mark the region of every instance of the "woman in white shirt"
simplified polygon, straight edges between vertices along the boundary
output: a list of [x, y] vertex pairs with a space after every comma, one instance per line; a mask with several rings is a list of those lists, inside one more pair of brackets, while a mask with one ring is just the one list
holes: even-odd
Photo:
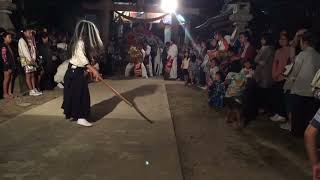
[[19, 40], [18, 45], [18, 49], [21, 65], [25, 71], [26, 81], [29, 91], [29, 95], [32, 96], [38, 96], [43, 94], [36, 89], [36, 85], [35, 74], [37, 70], [36, 55], [36, 47], [34, 42], [32, 38], [33, 38], [32, 29], [27, 27], [22, 31], [22, 36]]
[[64, 109], [64, 113], [67, 119], [72, 119], [77, 120], [77, 124], [88, 127], [93, 125], [87, 121], [90, 111], [90, 97], [88, 85], [88, 79], [86, 75], [86, 71], [90, 71], [96, 81], [101, 81], [102, 77], [94, 67], [90, 65], [90, 60], [95, 57], [103, 53], [104, 48], [98, 30], [94, 24], [88, 21], [83, 20], [78, 23], [75, 29], [75, 33], [72, 42], [71, 50], [72, 54], [68, 68], [64, 78], [64, 96], [62, 108]]

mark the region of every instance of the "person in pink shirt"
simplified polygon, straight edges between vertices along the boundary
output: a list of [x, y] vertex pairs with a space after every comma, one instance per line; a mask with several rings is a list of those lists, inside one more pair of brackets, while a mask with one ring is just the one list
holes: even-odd
[[285, 82], [285, 78], [283, 74], [285, 71], [285, 67], [289, 64], [290, 64], [293, 58], [291, 55], [292, 49], [289, 44], [289, 39], [286, 33], [281, 33], [280, 36], [279, 42], [280, 48], [276, 51], [273, 63], [272, 72], [272, 77], [274, 81], [274, 84], [272, 89], [273, 91], [273, 107], [272, 105], [273, 109], [274, 116], [273, 116], [269, 119], [276, 122], [282, 122], [286, 121], [286, 115], [284, 101], [284, 92], [283, 87]]

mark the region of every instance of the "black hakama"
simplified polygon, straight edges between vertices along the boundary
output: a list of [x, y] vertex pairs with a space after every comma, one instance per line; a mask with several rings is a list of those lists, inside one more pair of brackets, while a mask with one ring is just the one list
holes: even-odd
[[65, 75], [64, 80], [64, 95], [62, 108], [64, 109], [64, 113], [66, 117], [66, 119], [68, 119], [72, 118], [76, 120], [81, 118], [86, 119], [87, 119], [90, 113], [90, 97], [88, 85], [88, 81], [87, 76], [86, 69], [81, 67], [73, 68], [71, 63], [70, 65], [69, 63], [68, 69]]

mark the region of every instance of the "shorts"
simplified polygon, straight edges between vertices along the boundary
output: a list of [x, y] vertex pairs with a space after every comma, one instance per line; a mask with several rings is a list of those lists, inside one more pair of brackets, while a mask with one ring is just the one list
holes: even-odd
[[29, 65], [25, 65], [27, 66], [24, 66], [24, 69], [25, 73], [32, 73], [37, 71], [37, 70], [36, 66]]
[[225, 97], [224, 100], [223, 100], [227, 108], [232, 109], [241, 109], [242, 107], [242, 101], [241, 97]]
[[13, 69], [15, 68], [11, 65], [4, 65], [3, 67], [3, 71], [15, 70]]
[[319, 130], [320, 130], [320, 109], [319, 109], [310, 123], [312, 126]]
[[189, 73], [187, 69], [183, 69], [183, 74], [184, 76], [188, 76], [189, 74]]
[[196, 71], [190, 70], [188, 70], [188, 74], [194, 76], [196, 75]]

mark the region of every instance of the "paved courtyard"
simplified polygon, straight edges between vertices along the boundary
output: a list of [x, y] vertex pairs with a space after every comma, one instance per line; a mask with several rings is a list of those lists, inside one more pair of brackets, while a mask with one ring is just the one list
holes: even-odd
[[65, 120], [60, 109], [62, 98], [60, 97], [41, 105], [5, 122], [0, 125], [0, 179], [31, 180], [104, 180], [123, 180], [127, 179], [138, 180], [144, 179], [163, 180], [182, 180], [181, 170], [175, 137], [164, 84], [157, 80], [146, 81], [140, 80], [125, 80], [121, 81], [111, 81], [112, 86], [117, 89], [132, 101], [134, 101], [145, 115], [156, 123], [151, 124], [146, 121], [137, 113], [109, 91], [102, 83], [91, 85], [92, 113], [92, 120], [96, 121], [93, 128], [81, 128], [73, 122]]
[[[0, 180], [7, 180], [234, 180], [299, 180], [310, 179], [310, 168], [304, 152], [302, 139], [294, 139], [286, 132], [280, 130], [277, 125], [261, 117], [256, 121], [250, 123], [248, 127], [242, 131], [235, 130], [225, 124], [223, 111], [217, 111], [208, 107], [205, 91], [189, 87], [184, 87], [181, 82], [152, 79], [145, 80], [141, 79], [123, 80], [107, 80], [111, 85], [131, 101], [136, 103], [139, 109], [155, 123], [151, 124], [146, 121], [133, 109], [116, 97], [101, 83], [90, 84], [92, 107], [92, 113], [91, 120], [95, 122], [92, 128], [79, 127], [76, 123], [65, 120], [61, 109], [62, 97], [62, 90], [47, 92], [41, 97], [21, 97], [11, 102], [0, 101]], [[26, 102], [32, 105], [25, 107], [19, 106]]]

